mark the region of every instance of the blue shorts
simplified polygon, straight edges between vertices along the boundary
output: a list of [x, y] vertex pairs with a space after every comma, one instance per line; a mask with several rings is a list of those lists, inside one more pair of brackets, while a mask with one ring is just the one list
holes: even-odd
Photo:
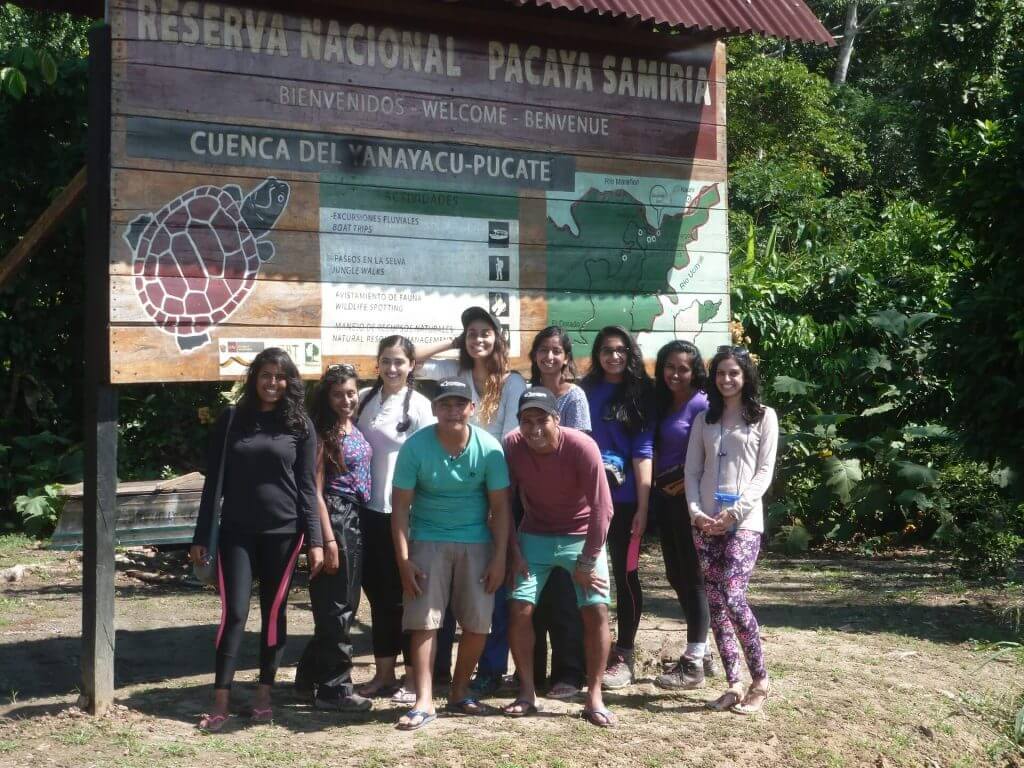
[[[533, 534], [520, 532], [518, 536], [522, 555], [527, 563], [529, 574], [526, 578], [517, 574], [514, 588], [507, 598], [511, 600], [518, 600], [536, 605], [538, 596], [543, 589], [553, 568], [560, 567], [573, 574], [576, 568], [576, 562], [583, 550], [585, 537], [580, 535], [559, 535]], [[601, 594], [592, 590], [585, 594], [583, 588], [574, 582], [578, 607], [610, 604], [610, 594]], [[610, 585], [607, 555], [603, 546], [597, 558], [595, 572]]]

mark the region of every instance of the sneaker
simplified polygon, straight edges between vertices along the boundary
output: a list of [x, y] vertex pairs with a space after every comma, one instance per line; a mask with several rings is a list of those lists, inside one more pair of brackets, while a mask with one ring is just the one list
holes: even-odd
[[613, 649], [604, 673], [602, 688], [612, 690], [626, 687], [634, 683], [634, 662], [632, 652], [624, 652], [617, 649]]
[[718, 677], [721, 673], [720, 668], [714, 654], [711, 652], [707, 652], [703, 658], [703, 672], [705, 677]]
[[682, 657], [669, 672], [658, 676], [655, 680], [655, 685], [661, 688], [668, 689], [685, 690], [702, 688], [705, 684], [705, 671], [696, 661]]
[[358, 712], [369, 711], [372, 707], [372, 702], [370, 699], [353, 692], [352, 694], [346, 696], [334, 697], [322, 697], [318, 694], [314, 700], [314, 708], [322, 710], [327, 710], [343, 712]]
[[503, 681], [503, 675], [481, 672], [477, 672], [470, 682], [470, 691], [477, 697], [485, 697], [493, 695], [502, 687]]

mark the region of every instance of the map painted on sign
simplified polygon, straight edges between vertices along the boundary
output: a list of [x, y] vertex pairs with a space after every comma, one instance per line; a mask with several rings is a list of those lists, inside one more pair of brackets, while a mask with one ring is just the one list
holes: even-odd
[[672, 338], [690, 339], [707, 352], [729, 341], [727, 214], [722, 183], [586, 173], [577, 173], [574, 192], [547, 192], [547, 292], [549, 321], [567, 327], [578, 342], [589, 345], [600, 328], [615, 323], [636, 332], [646, 357], [654, 357], [659, 347]]
[[320, 217], [320, 242], [324, 352], [328, 355], [375, 355], [379, 338], [396, 332], [407, 336], [417, 345], [451, 339], [461, 331], [460, 313], [470, 305], [486, 306], [502, 325], [513, 356], [519, 354], [519, 327], [519, 241], [518, 202], [515, 197], [480, 196], [456, 192], [355, 187], [336, 183], [322, 186]]

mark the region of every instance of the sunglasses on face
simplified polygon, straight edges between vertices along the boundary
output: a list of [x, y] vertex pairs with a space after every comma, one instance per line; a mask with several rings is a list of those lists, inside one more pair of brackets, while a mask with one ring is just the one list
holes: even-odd
[[723, 345], [718, 347], [717, 354], [727, 353], [739, 357], [749, 357], [750, 355], [749, 351], [746, 347], [740, 346]]

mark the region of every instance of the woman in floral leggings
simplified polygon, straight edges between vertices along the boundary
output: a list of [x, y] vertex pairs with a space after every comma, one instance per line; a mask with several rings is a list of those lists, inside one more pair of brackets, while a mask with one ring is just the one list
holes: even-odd
[[[747, 350], [741, 347], [721, 347], [710, 363], [709, 409], [696, 417], [692, 425], [685, 467], [686, 493], [696, 548], [704, 578], [712, 627], [730, 688], [707, 706], [718, 711], [729, 710], [743, 715], [761, 711], [770, 689], [757, 620], [748, 605], [746, 593], [759, 551], [764, 526], [762, 498], [772, 481], [778, 440], [778, 421], [774, 410], [760, 403], [758, 371]], [[740, 681], [741, 648], [753, 681], [745, 692]]]

